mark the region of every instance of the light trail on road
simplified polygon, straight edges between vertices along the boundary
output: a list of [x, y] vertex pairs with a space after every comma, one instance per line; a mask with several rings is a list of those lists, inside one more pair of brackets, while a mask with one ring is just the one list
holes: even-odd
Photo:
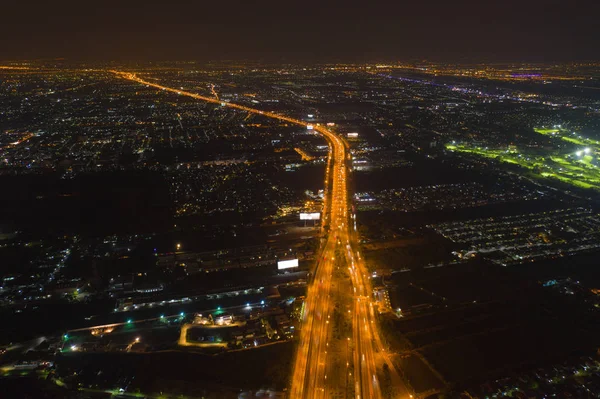
[[[349, 171], [347, 163], [347, 143], [337, 135], [323, 126], [311, 124], [314, 130], [324, 136], [330, 147], [325, 183], [325, 193], [322, 228], [329, 226], [323, 249], [318, 261], [313, 281], [308, 287], [297, 354], [294, 364], [289, 399], [327, 399], [327, 393], [332, 387], [327, 386], [327, 348], [332, 326], [329, 322], [329, 317], [333, 307], [331, 292], [336, 248], [341, 245], [346, 259], [355, 293], [352, 321], [353, 332], [355, 399], [377, 399], [382, 397], [377, 375], [377, 365], [386, 362], [392, 372], [396, 370], [385, 352], [372, 308], [370, 284], [367, 275], [367, 268], [358, 250], [358, 237], [355, 231], [350, 228], [349, 207], [350, 197], [347, 184]], [[180, 89], [176, 89], [145, 80], [132, 73], [111, 70], [116, 76], [150, 87], [231, 108], [306, 127], [310, 124], [295, 118], [273, 112], [265, 111], [200, 95]], [[398, 397], [409, 398], [408, 394], [404, 388]]]

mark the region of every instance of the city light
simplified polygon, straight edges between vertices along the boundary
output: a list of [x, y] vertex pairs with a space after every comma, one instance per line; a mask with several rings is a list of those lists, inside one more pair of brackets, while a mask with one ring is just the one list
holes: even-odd
[[291, 268], [295, 268], [299, 266], [298, 259], [291, 259], [293, 260], [288, 260], [278, 261], [277, 264], [279, 270], [282, 270]]
[[299, 218], [300, 216], [300, 220], [319, 220], [320, 218], [320, 213], [318, 212], [314, 212], [316, 213], [300, 213]]

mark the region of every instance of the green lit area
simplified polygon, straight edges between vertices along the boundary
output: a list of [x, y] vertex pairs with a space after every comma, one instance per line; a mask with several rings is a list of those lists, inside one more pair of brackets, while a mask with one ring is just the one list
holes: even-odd
[[[571, 152], [563, 153], [548, 151], [548, 154], [529, 153], [513, 149], [481, 147], [464, 144], [449, 144], [445, 146], [450, 151], [473, 155], [498, 161], [504, 163], [518, 165], [538, 177], [544, 179], [552, 179], [581, 188], [600, 190], [600, 169], [597, 165], [597, 156], [600, 152], [600, 145], [597, 141], [579, 137], [575, 140], [580, 140], [586, 147]], [[540, 129], [539, 133], [545, 132], [558, 129]]]
[[534, 129], [537, 133], [544, 134], [552, 134], [557, 133], [561, 130], [554, 128], [555, 129], [538, 128], [534, 128]]
[[[558, 128], [547, 129], [545, 128], [534, 128], [534, 131], [537, 133], [550, 136], [554, 138], [560, 139], [566, 142], [576, 145], [583, 146], [596, 147], [600, 146], [600, 141], [587, 138], [580, 135], [574, 132], [571, 132], [564, 129]], [[594, 149], [597, 150], [598, 148]]]

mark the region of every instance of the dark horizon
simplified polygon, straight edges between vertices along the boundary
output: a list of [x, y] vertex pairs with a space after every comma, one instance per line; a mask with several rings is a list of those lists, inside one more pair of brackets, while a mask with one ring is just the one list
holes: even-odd
[[261, 60], [267, 62], [307, 62], [311, 63], [383, 61], [424, 59], [442, 62], [543, 62], [592, 61], [600, 59], [595, 49], [600, 38], [594, 19], [600, 12], [600, 4], [587, 0], [567, 3], [559, 1], [510, 1], [499, 4], [482, 4], [471, 0], [456, 2], [407, 2], [403, 4], [341, 3], [325, 3], [280, 4], [270, 0], [258, 3], [234, 2], [203, 4], [198, 3], [172, 2], [165, 6], [155, 1], [140, 2], [134, 1], [124, 6], [112, 1], [89, 5], [68, 0], [57, 3], [31, 4], [19, 3], [5, 6], [4, 13], [6, 19], [0, 28], [0, 59], [33, 59], [63, 57], [71, 60], [94, 61], [105, 60], [128, 61], [175, 60]]

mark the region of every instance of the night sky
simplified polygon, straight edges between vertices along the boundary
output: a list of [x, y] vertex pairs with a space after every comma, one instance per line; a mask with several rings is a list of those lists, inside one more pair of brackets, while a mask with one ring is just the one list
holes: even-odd
[[250, 59], [272, 61], [295, 61], [318, 62], [341, 61], [407, 60], [424, 59], [446, 61], [547, 61], [600, 60], [600, 30], [598, 24], [600, 0], [531, 1], [495, 0], [463, 1], [403, 1], [349, 1], [194, 0], [50, 1], [10, 0], [0, 7], [0, 59], [55, 57], [88, 60], [173, 60]]

